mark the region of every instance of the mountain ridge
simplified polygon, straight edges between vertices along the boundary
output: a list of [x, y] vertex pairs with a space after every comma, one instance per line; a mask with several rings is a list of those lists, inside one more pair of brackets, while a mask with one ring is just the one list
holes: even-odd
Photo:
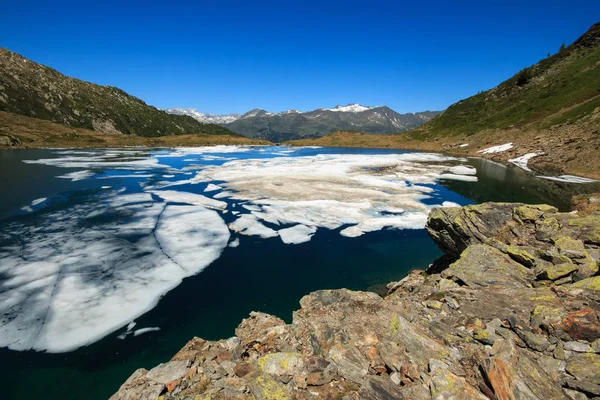
[[37, 63], [7, 49], [0, 47], [0, 111], [7, 112], [54, 122], [69, 126], [113, 134], [126, 134], [150, 137], [199, 133], [212, 134], [233, 134], [222, 126], [211, 124], [202, 124], [190, 117], [169, 114], [154, 107], [116, 87], [99, 85], [67, 76], [50, 67]]
[[212, 116], [212, 121], [228, 128], [237, 133], [247, 137], [267, 139], [276, 142], [294, 139], [321, 137], [339, 130], [360, 130], [377, 134], [389, 134], [399, 132], [403, 132], [427, 122], [442, 112], [436, 111], [426, 111], [414, 113], [399, 113], [386, 106], [365, 106], [354, 102], [345, 106], [338, 105], [332, 108], [320, 108], [304, 112], [292, 109], [275, 113], [259, 108], [250, 110], [243, 114], [229, 114], [219, 115], [204, 114], [195, 109], [167, 109], [166, 112], [183, 113], [201, 121], [206, 121], [208, 115]]

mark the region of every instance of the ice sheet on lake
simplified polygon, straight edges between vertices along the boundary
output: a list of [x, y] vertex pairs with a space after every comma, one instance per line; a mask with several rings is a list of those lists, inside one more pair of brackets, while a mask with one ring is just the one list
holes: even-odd
[[208, 184], [204, 191], [205, 192], [210, 192], [220, 190], [222, 189], [221, 186], [220, 186], [213, 184]]
[[212, 199], [202, 195], [188, 192], [181, 191], [165, 190], [156, 190], [149, 192], [168, 202], [188, 203], [188, 204], [204, 206], [217, 209], [223, 209], [227, 208], [227, 203], [219, 200]]
[[462, 175], [450, 173], [444, 173], [439, 176], [439, 179], [453, 180], [469, 182], [477, 182], [478, 180], [479, 179], [475, 176], [467, 175]]
[[[184, 278], [198, 273], [218, 257], [229, 241], [229, 231], [217, 212], [198, 206], [182, 206], [151, 202], [139, 194], [119, 195], [115, 192], [103, 192], [102, 197], [78, 203], [69, 208], [40, 214], [32, 221], [6, 223], [0, 234], [0, 310], [0, 346], [16, 350], [34, 350], [54, 352], [69, 351], [96, 341], [122, 327], [154, 307], [160, 298], [179, 284]], [[106, 216], [118, 212], [119, 220], [95, 217], [101, 214]]]
[[269, 238], [278, 236], [278, 233], [272, 229], [265, 226], [254, 216], [249, 214], [242, 215], [229, 225], [232, 230], [241, 234], [253, 236], [258, 236], [262, 238]]
[[311, 240], [312, 235], [316, 232], [317, 228], [312, 226], [308, 226], [299, 224], [292, 227], [278, 230], [278, 233], [284, 243], [289, 244], [298, 244], [307, 242]]
[[[343, 230], [341, 234], [358, 236], [364, 233], [385, 228], [423, 228], [431, 207], [422, 202], [434, 189], [425, 185], [435, 184], [439, 179], [457, 179], [476, 182], [476, 169], [460, 164], [464, 159], [426, 153], [406, 153], [402, 154], [368, 155], [354, 154], [322, 154], [314, 156], [243, 159], [227, 162], [219, 166], [208, 166], [196, 174], [192, 181], [203, 182], [218, 181], [232, 199], [251, 202], [241, 207], [251, 211], [251, 217], [245, 214], [229, 226], [233, 229], [247, 235], [255, 234], [262, 237], [273, 237], [278, 233], [263, 224], [264, 222], [275, 225], [303, 225], [309, 227], [335, 229], [347, 225], [354, 225]], [[388, 215], [400, 209], [404, 211], [401, 215]]]

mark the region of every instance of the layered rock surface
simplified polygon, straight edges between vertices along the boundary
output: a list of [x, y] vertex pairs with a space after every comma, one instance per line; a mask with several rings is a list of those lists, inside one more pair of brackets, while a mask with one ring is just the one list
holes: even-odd
[[138, 369], [111, 399], [381, 399], [585, 399], [600, 396], [600, 279], [597, 275], [600, 255], [600, 213], [589, 207], [576, 213], [558, 213], [553, 207], [490, 203], [460, 208], [433, 209], [426, 229], [447, 255], [424, 271], [415, 271], [401, 281], [390, 284], [388, 296], [342, 289], [318, 291], [303, 297], [290, 325], [268, 314], [253, 313], [239, 325], [232, 338], [215, 342], [194, 338], [168, 362], [150, 370]]

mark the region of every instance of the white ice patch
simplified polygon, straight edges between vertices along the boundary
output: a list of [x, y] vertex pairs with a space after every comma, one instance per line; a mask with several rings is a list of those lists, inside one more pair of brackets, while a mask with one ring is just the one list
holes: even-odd
[[94, 172], [86, 170], [82, 171], [77, 171], [57, 176], [57, 178], [68, 179], [72, 181], [77, 181], [87, 179], [92, 177], [96, 174]]
[[35, 206], [40, 204], [46, 201], [48, 199], [44, 197], [45, 198], [40, 198], [36, 199], [31, 202], [31, 206]]
[[460, 205], [454, 202], [446, 201], [445, 200], [442, 204], [442, 207], [450, 208], [453, 207], [461, 207]]
[[560, 176], [538, 176], [538, 178], [541, 178], [556, 181], [568, 183], [590, 183], [597, 182], [597, 180], [581, 177], [569, 175], [562, 175]]
[[210, 192], [220, 190], [222, 189], [221, 186], [220, 186], [213, 184], [208, 184], [204, 191], [205, 192]]
[[158, 190], [149, 192], [159, 197], [168, 202], [186, 203], [189, 204], [203, 206], [216, 209], [223, 209], [227, 208], [227, 203], [225, 202], [209, 198], [205, 196], [198, 194], [180, 191], [164, 190]]
[[300, 224], [289, 228], [287, 228], [278, 230], [278, 233], [284, 243], [289, 244], [297, 244], [304, 243], [310, 241], [312, 236], [316, 232], [317, 228]]
[[146, 327], [148, 328], [143, 328], [136, 330], [133, 332], [133, 336], [136, 337], [143, 334], [150, 332], [156, 331], [160, 331], [160, 327]]
[[449, 173], [444, 173], [439, 176], [439, 179], [449, 180], [453, 180], [469, 182], [477, 182], [478, 180], [479, 179], [475, 176], [465, 175], [461, 175]]
[[[198, 273], [218, 257], [229, 241], [229, 231], [217, 212], [202, 207], [169, 205], [164, 203], [146, 202], [147, 194], [118, 195], [115, 191], [101, 196], [97, 201], [87, 201], [62, 210], [41, 214], [35, 221], [7, 223], [3, 227], [2, 232], [10, 232], [0, 248], [0, 322], [0, 346], [16, 350], [33, 350], [53, 352], [66, 352], [96, 341], [128, 324], [137, 317], [152, 309], [163, 295], [177, 286], [184, 278]], [[108, 215], [119, 212], [119, 221], [109, 218], [97, 219], [97, 215]]]
[[526, 171], [532, 172], [530, 171], [532, 170], [528, 167], [528, 163], [530, 159], [538, 155], [537, 153], [528, 153], [524, 155], [516, 158], [510, 159], [508, 161]]
[[213, 198], [227, 198], [232, 196], [232, 193], [228, 191], [223, 191], [219, 193], [218, 193], [213, 196]]
[[477, 170], [474, 168], [470, 166], [461, 165], [459, 166], [455, 166], [451, 167], [448, 171], [453, 174], [460, 175], [476, 175]]
[[269, 238], [273, 237], [278, 236], [278, 233], [272, 229], [265, 226], [261, 223], [258, 220], [254, 215], [248, 214], [244, 214], [234, 221], [229, 226], [232, 230], [241, 234], [252, 236], [258, 236], [262, 238]]
[[196, 274], [211, 262], [218, 258], [223, 248], [227, 246], [230, 234], [221, 217], [215, 212], [201, 207], [187, 206], [168, 206], [162, 214], [154, 234], [160, 246], [170, 257], [176, 263], [191, 274]]
[[460, 144], [459, 147], [466, 147], [470, 145], [467, 143], [463, 144]]
[[[262, 224], [266, 222], [275, 225], [302, 225], [309, 227], [334, 229], [353, 224], [340, 233], [347, 236], [357, 236], [364, 233], [385, 228], [423, 228], [430, 208], [421, 202], [435, 189], [423, 185], [436, 183], [439, 179], [457, 179], [476, 182], [475, 169], [464, 165], [451, 165], [466, 160], [431, 153], [406, 153], [401, 154], [368, 155], [354, 154], [322, 154], [314, 156], [243, 159], [227, 162], [219, 166], [209, 166], [198, 172], [192, 180], [198, 182], [220, 181], [228, 196], [235, 200], [251, 202], [241, 207], [251, 211], [251, 215], [244, 215], [229, 226], [242, 234], [273, 238], [278, 233]], [[399, 209], [402, 215], [388, 215], [395, 214]], [[456, 172], [443, 174], [448, 171]]]
[[478, 153], [486, 154], [490, 154], [503, 152], [508, 150], [512, 148], [513, 147], [513, 143], [512, 142], [501, 145], [495, 146], [494, 146], [478, 151]]
[[240, 243], [239, 238], [234, 239], [232, 242], [231, 241], [228, 245], [228, 247], [234, 248], [238, 247]]

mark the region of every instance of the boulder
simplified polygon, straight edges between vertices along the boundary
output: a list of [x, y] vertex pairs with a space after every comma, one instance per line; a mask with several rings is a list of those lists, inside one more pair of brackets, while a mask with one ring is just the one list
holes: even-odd
[[530, 285], [534, 277], [532, 271], [515, 261], [505, 254], [498, 250], [488, 245], [479, 244], [470, 246], [463, 252], [458, 260], [442, 273], [442, 277], [459, 281], [471, 287], [483, 287], [495, 285], [507, 286], [526, 287]]

